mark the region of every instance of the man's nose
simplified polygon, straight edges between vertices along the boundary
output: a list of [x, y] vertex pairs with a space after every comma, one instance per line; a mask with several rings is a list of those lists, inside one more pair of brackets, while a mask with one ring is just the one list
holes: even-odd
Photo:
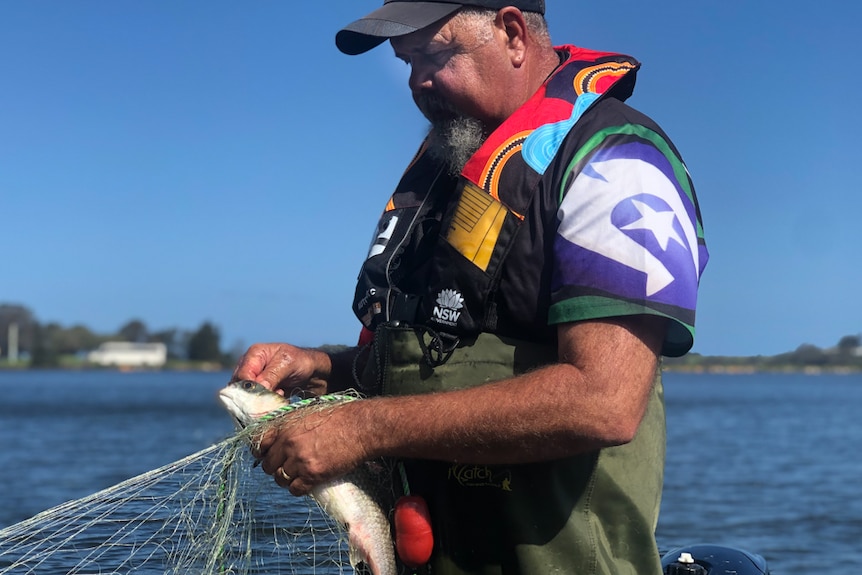
[[431, 89], [433, 77], [426, 66], [412, 66], [409, 78], [408, 83], [411, 90], [414, 94]]

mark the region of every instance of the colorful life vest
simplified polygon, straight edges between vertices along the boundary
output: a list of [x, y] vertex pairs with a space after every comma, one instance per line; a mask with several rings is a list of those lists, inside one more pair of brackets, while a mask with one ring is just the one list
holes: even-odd
[[[577, 117], [603, 93], [624, 101], [632, 92], [638, 63], [630, 57], [566, 46], [567, 59], [529, 101], [499, 127], [469, 161], [458, 180], [448, 175], [445, 167], [425, 153], [424, 143], [401, 179], [378, 224], [376, 236], [360, 274], [353, 308], [365, 327], [373, 331], [379, 323], [397, 320], [426, 325], [454, 335], [496, 332], [499, 313], [494, 296], [500, 285], [501, 266], [536, 194], [543, 172]], [[552, 148], [524, 150], [530, 143], [529, 136], [541, 128], [555, 132], [535, 141]], [[547, 339], [547, 306], [538, 324], [531, 326]], [[525, 292], [511, 300], [538, 301], [540, 294]], [[531, 291], [537, 286], [505, 286], [509, 289]]]

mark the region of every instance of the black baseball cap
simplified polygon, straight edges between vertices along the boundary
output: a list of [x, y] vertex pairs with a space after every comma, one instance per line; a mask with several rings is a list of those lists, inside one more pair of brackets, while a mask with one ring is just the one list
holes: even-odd
[[412, 0], [385, 0], [382, 7], [344, 27], [336, 35], [336, 44], [339, 50], [348, 55], [355, 55], [363, 53], [377, 46], [389, 38], [405, 35], [424, 28], [454, 13], [461, 8], [466, 6], [499, 10], [508, 6], [513, 6], [523, 11], [545, 13], [545, 0], [472, 0], [460, 2], [450, 2], [431, 0], [418, 1]]

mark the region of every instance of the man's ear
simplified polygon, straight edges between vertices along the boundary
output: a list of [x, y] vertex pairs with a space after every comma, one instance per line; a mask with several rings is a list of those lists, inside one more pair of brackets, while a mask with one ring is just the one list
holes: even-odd
[[519, 9], [509, 6], [498, 11], [496, 19], [497, 26], [506, 33], [507, 43], [507, 47], [511, 63], [516, 67], [520, 67], [526, 57], [527, 27], [523, 15]]

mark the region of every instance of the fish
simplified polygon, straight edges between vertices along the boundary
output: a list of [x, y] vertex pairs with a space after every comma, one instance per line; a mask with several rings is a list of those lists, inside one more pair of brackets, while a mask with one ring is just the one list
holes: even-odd
[[[311, 497], [327, 515], [344, 527], [348, 533], [349, 564], [356, 570], [359, 563], [363, 563], [376, 575], [396, 575], [395, 547], [390, 528], [390, 523], [379, 494], [381, 468], [373, 462], [367, 462], [351, 472], [316, 486], [310, 492]], [[241, 380], [232, 382], [219, 391], [219, 399], [240, 428], [282, 417], [302, 417], [301, 411], [314, 405], [336, 404], [357, 399], [353, 396], [336, 394], [301, 400], [295, 403], [255, 381]]]

